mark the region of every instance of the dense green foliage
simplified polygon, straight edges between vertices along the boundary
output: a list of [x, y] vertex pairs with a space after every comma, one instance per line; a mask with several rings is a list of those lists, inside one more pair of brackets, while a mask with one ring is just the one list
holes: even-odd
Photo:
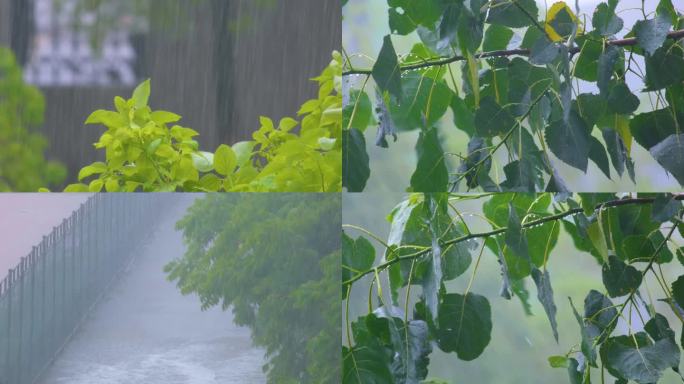
[[[571, 306], [579, 326], [576, 345], [568, 345], [567, 354], [549, 357], [550, 366], [567, 370], [570, 383], [589, 383], [611, 375], [620, 383], [634, 382], [642, 384], [657, 382], [665, 370], [672, 369], [678, 373], [684, 338], [678, 340], [673, 329], [684, 329], [684, 247], [680, 244], [684, 233], [682, 195], [658, 194], [617, 195], [613, 194], [519, 194], [509, 193], [468, 195], [442, 194], [413, 194], [397, 205], [388, 217], [391, 227], [386, 241], [360, 227], [344, 224], [342, 244], [342, 281], [343, 307], [349, 308], [349, 294], [354, 285], [368, 283], [368, 313], [354, 320], [345, 315], [347, 336], [343, 348], [343, 383], [426, 383], [431, 353], [435, 348], [467, 362], [478, 358], [491, 342], [493, 320], [490, 299], [470, 291], [483, 257], [493, 257], [498, 261], [501, 277], [500, 297], [509, 300], [516, 295], [527, 312], [529, 295], [524, 282], [532, 282], [536, 287], [538, 300], [549, 320], [552, 340], [558, 340], [557, 305]], [[556, 304], [553, 287], [554, 258], [567, 255], [563, 250], [554, 250], [561, 231], [570, 236], [576, 249], [594, 256], [605, 290], [587, 292], [582, 308], [571, 301]], [[481, 203], [482, 214], [461, 211], [460, 205], [473, 200]], [[449, 282], [465, 278], [465, 291], [454, 292]], [[379, 259], [369, 239], [377, 241], [386, 250]], [[665, 267], [680, 277], [674, 281], [667, 281], [663, 273]], [[473, 219], [491, 230], [472, 232]], [[360, 231], [362, 236], [351, 237], [348, 231]], [[658, 283], [645, 287], [647, 277]], [[662, 300], [667, 306], [655, 305]]]
[[170, 279], [176, 280], [183, 294], [197, 293], [204, 308], [220, 305], [225, 309], [232, 307], [236, 324], [251, 327], [255, 344], [266, 348], [269, 359], [267, 367], [268, 383], [337, 383], [340, 377], [339, 356], [339, 329], [340, 310], [335, 297], [339, 297], [340, 251], [341, 199], [337, 194], [212, 194], [194, 204], [184, 219], [178, 222], [177, 228], [183, 231], [188, 250], [183, 259], [172, 262], [166, 268]]
[[66, 176], [66, 171], [63, 166], [55, 162], [46, 161], [44, 151], [48, 144], [46, 140], [37, 130], [43, 124], [44, 108], [44, 98], [38, 89], [24, 83], [21, 70], [10, 50], [0, 47], [0, 191], [34, 191], [44, 185], [59, 185]]
[[[558, 160], [585, 173], [591, 160], [608, 179], [626, 174], [634, 181], [633, 142], [649, 151], [653, 158], [683, 186], [684, 182], [684, 139], [680, 127], [684, 119], [684, 47], [682, 43], [684, 19], [669, 0], [660, 0], [655, 14], [647, 15], [633, 26], [626, 26], [615, 10], [619, 0], [609, 0], [598, 5], [592, 15], [577, 16], [565, 2], [556, 2], [543, 16], [533, 0], [428, 0], [420, 2], [388, 0], [388, 23], [393, 35], [403, 36], [416, 33], [420, 40], [409, 52], [396, 52], [391, 35], [387, 35], [371, 69], [353, 68], [352, 56], [346, 57], [344, 79], [350, 85], [344, 103], [344, 186], [349, 191], [362, 191], [372, 172], [363, 131], [377, 123], [376, 146], [388, 148], [401, 132], [420, 130], [416, 146], [418, 162], [407, 189], [416, 192], [435, 192], [465, 190], [537, 192], [569, 190], [555, 164]], [[437, 127], [450, 108], [453, 113], [453, 125], [469, 138], [456, 149], [448, 148]], [[626, 81], [632, 77], [643, 82], [643, 91], [637, 97]], [[369, 83], [375, 85], [375, 102], [368, 95]], [[627, 40], [615, 40], [626, 31]]]
[[150, 80], [146, 81], [137, 87], [130, 99], [115, 98], [116, 111], [98, 110], [89, 116], [85, 124], [104, 125], [108, 129], [94, 146], [106, 152], [106, 162], [96, 162], [81, 169], [78, 179], [90, 181], [68, 186], [66, 192], [172, 191], [239, 192], [332, 192], [341, 191], [341, 161], [342, 153], [341, 132], [342, 101], [341, 92], [341, 55], [335, 51], [329, 66], [315, 80], [319, 85], [318, 97], [304, 103], [298, 112], [300, 121], [290, 118], [282, 118], [277, 126], [268, 117], [261, 117], [261, 126], [253, 135], [253, 140], [237, 143], [231, 146], [221, 144], [214, 153], [199, 150], [197, 141], [192, 139], [199, 134], [193, 129], [174, 124], [182, 117], [168, 111], [152, 111], [148, 104], [150, 93]]

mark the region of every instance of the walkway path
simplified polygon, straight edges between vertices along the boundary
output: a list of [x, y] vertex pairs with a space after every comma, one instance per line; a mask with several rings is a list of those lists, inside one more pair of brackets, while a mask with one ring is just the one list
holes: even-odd
[[162, 268], [168, 261], [182, 256], [184, 248], [181, 233], [174, 231], [174, 224], [182, 215], [189, 202], [185, 202], [165, 216], [146, 244], [140, 248], [140, 253], [128, 268], [127, 272], [97, 306], [78, 333], [43, 378], [43, 384], [228, 384], [235, 383], [248, 384], [265, 383], [265, 378], [261, 371], [263, 351], [252, 348], [248, 329], [234, 327], [230, 313], [214, 308], [202, 313], [198, 298], [192, 296], [182, 297], [174, 284], [167, 281]]

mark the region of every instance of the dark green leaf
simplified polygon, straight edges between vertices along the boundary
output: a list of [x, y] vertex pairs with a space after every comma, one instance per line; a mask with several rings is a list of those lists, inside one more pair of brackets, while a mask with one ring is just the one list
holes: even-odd
[[468, 187], [472, 189], [478, 187], [478, 175], [481, 173], [488, 173], [491, 167], [491, 159], [488, 158], [489, 151], [487, 148], [486, 141], [482, 138], [475, 136], [471, 138], [468, 144], [468, 155], [462, 162], [459, 168], [459, 174], [465, 174], [466, 183]]
[[378, 112], [378, 129], [377, 131], [375, 145], [384, 148], [388, 148], [389, 145], [386, 138], [388, 136], [392, 136], [396, 143], [397, 138], [395, 124], [392, 117], [389, 112], [385, 101], [385, 97], [379, 92], [376, 92], [376, 109]]
[[630, 122], [630, 129], [633, 136], [637, 143], [649, 150], [656, 145], [662, 142], [670, 136], [677, 133], [676, 123], [670, 110], [666, 108], [640, 114], [634, 116]]
[[684, 308], [684, 275], [678, 277], [676, 281], [672, 283], [672, 296], [675, 301], [680, 307]]
[[615, 9], [617, 5], [617, 0], [609, 0], [608, 4], [604, 3], [599, 4], [595, 10], [592, 19], [592, 26], [603, 36], [611, 36], [616, 34], [623, 28], [623, 20], [615, 14]]
[[416, 147], [418, 158], [418, 162], [417, 167], [411, 178], [410, 184], [413, 191], [418, 192], [441, 192], [447, 190], [448, 178], [448, 171], [445, 163], [444, 154], [440, 142], [436, 127], [421, 131]]
[[569, 361], [568, 369], [568, 373], [570, 380], [570, 384], [582, 384], [583, 381], [582, 376], [583, 378], [583, 374], [579, 369], [579, 364], [577, 360], [573, 358], [570, 358]]
[[588, 38], [577, 42], [580, 44], [581, 50], [574, 69], [574, 75], [579, 78], [584, 80], [593, 82], [597, 81], [599, 59], [601, 56], [603, 49], [601, 41]]
[[429, 77], [414, 72], [405, 75], [402, 79], [403, 100], [408, 102], [408, 105], [402, 103], [400, 104], [390, 103], [390, 112], [392, 120], [399, 131], [406, 131], [424, 127], [424, 122], [429, 126], [434, 125], [446, 112], [450, 104], [453, 93], [442, 80], [435, 80]]
[[523, 233], [520, 220], [512, 203], [509, 203], [508, 210], [509, 214], [508, 221], [508, 225], [505, 234], [505, 243], [508, 249], [510, 249], [516, 257], [515, 265], [509, 264], [509, 268], [522, 269], [527, 268], [529, 271], [530, 259], [527, 241], [524, 233]]
[[381, 384], [389, 383], [393, 382], [393, 378], [390, 368], [392, 361], [391, 351], [386, 348], [379, 337], [372, 333], [371, 328], [366, 324], [370, 321], [377, 320], [376, 315], [370, 314], [366, 317], [360, 318], [351, 324], [355, 345], [350, 349], [344, 346], [342, 351], [343, 357], [343, 364], [342, 383], [358, 383]]
[[610, 180], [610, 171], [608, 157], [606, 153], [606, 150], [598, 139], [590, 135], [590, 150], [589, 157], [599, 168], [606, 176]]
[[342, 130], [343, 150], [343, 186], [350, 192], [359, 192], [363, 190], [370, 175], [369, 158], [366, 149], [366, 142], [363, 133], [354, 128], [348, 130], [346, 129]]
[[662, 223], [671, 220], [679, 211], [682, 207], [682, 203], [678, 200], [674, 198], [673, 194], [659, 194], [654, 201], [652, 210], [651, 217], [654, 221]]
[[480, 107], [476, 112], [475, 117], [475, 125], [478, 136], [485, 137], [491, 137], [503, 134], [512, 129], [516, 123], [514, 118], [508, 112], [499, 106], [493, 98], [488, 96], [481, 100]]
[[425, 0], [420, 2], [416, 2], [411, 0], [388, 0], [389, 8], [389, 20], [390, 30], [394, 33], [405, 35], [411, 32], [419, 25], [428, 26], [432, 26], [436, 23], [442, 12], [442, 8], [437, 0]]
[[[343, 231], [342, 246], [342, 282], [344, 283], [357, 275], [371, 268], [375, 258], [375, 250], [368, 240], [361, 236], [354, 240], [347, 236]], [[347, 298], [347, 285], [343, 285], [342, 289], [343, 299]]]
[[615, 66], [622, 55], [623, 49], [613, 45], [607, 45], [599, 57], [598, 64], [597, 85], [602, 96], [607, 97], [609, 89], [609, 84], [612, 77]]
[[618, 114], [630, 114], [636, 110], [640, 103], [638, 97], [633, 94], [624, 82], [618, 83], [610, 89], [607, 100], [609, 109]]
[[676, 44], [671, 41], [666, 41], [662, 47], [656, 50], [654, 54], [645, 58], [646, 70], [646, 77], [645, 82], [647, 91], [653, 91], [669, 87], [684, 81], [684, 63], [683, 50], [681, 44]]
[[474, 114], [471, 110], [466, 104], [463, 99], [455, 95], [451, 99], [451, 107], [453, 112], [453, 116], [454, 122], [457, 128], [463, 131], [469, 135], [467, 136], [473, 136], [475, 133], [475, 129]]
[[462, 2], [453, 2], [448, 5], [443, 13], [442, 18], [439, 25], [439, 35], [440, 39], [446, 39], [450, 41], [455, 41], [456, 36], [458, 28], [461, 11], [463, 6]]
[[649, 55], [653, 55], [656, 50], [662, 46], [667, 36], [667, 34], [671, 26], [669, 16], [661, 14], [650, 20], [643, 20], [637, 21], [633, 29], [639, 46]]
[[606, 141], [607, 150], [610, 156], [614, 168], [620, 177], [623, 174], [627, 155], [626, 149], [621, 137], [616, 131], [610, 128], [603, 128], [601, 130], [605, 143]]
[[479, 356], [490, 342], [492, 326], [490, 305], [486, 297], [468, 292], [465, 296], [454, 293], [443, 295], [439, 311], [439, 328], [437, 332], [439, 348], [446, 352], [456, 352], [459, 359], [467, 361], [473, 360]]
[[572, 111], [567, 122], [561, 119], [550, 124], [545, 131], [546, 140], [550, 149], [559, 159], [572, 166], [586, 173], [590, 149], [590, 131], [583, 119], [576, 112]]
[[489, 26], [486, 30], [484, 35], [483, 50], [486, 52], [501, 50], [505, 50], [508, 46], [509, 42], [513, 36], [514, 32], [510, 29], [504, 26], [494, 24]]
[[468, 52], [472, 53], [477, 51], [483, 39], [484, 20], [480, 11], [479, 7], [472, 9], [472, 11], [466, 8], [463, 9], [457, 26], [458, 30], [457, 34], [458, 42], [462, 53], [464, 54]]
[[657, 160], [659, 164], [673, 175], [680, 185], [684, 186], [684, 134], [677, 135], [671, 135], [661, 142], [649, 149], [649, 151], [653, 157]]
[[668, 339], [659, 340], [654, 343], [649, 339], [646, 333], [639, 332], [631, 336], [620, 336], [609, 338], [601, 348], [602, 360], [611, 374], [616, 377], [634, 381], [640, 384], [648, 384], [658, 382], [664, 370], [673, 366], [678, 365], [680, 352], [678, 347], [675, 343]]
[[546, 36], [541, 36], [535, 43], [532, 47], [529, 58], [530, 63], [537, 65], [544, 65], [550, 63], [559, 55], [560, 51], [560, 47], [555, 43], [549, 40]]
[[538, 17], [538, 9], [534, 0], [518, 0], [514, 1], [506, 0], [493, 0], [491, 4], [487, 22], [491, 24], [498, 24], [513, 28], [518, 28], [533, 25]]
[[390, 35], [385, 35], [382, 47], [372, 71], [372, 75], [378, 87], [383, 93], [387, 92], [399, 102], [402, 100], [402, 93], [401, 74], [396, 52], [392, 43]]
[[550, 280], [550, 278], [547, 268], [543, 272], [536, 268], [532, 268], [531, 274], [537, 288], [537, 296], [545, 311], [549, 319], [555, 340], [558, 342], [558, 334], [556, 316], [557, 309], [553, 297], [553, 291]]
[[584, 317], [579, 317], [573, 305], [573, 310], [577, 319], [580, 323], [582, 334], [581, 350], [592, 366], [596, 366], [596, 346], [601, 344], [609, 337], [616, 325], [617, 310], [613, 307], [613, 303], [605, 296], [597, 291], [591, 290], [585, 299], [584, 304]]
[[609, 256], [609, 260], [608, 264], [604, 264], [602, 270], [603, 283], [607, 290], [610, 297], [619, 297], [629, 294], [640, 286], [642, 279], [641, 273], [635, 268], [623, 262], [615, 256]]

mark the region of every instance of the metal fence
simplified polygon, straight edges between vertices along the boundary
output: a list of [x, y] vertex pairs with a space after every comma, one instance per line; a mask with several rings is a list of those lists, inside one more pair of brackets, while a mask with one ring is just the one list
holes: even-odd
[[97, 194], [90, 198], [40, 242], [8, 275], [0, 284], [0, 384], [29, 384], [35, 382], [43, 371], [63, 347], [105, 288], [123, 268], [130, 257], [134, 246], [149, 233], [166, 199], [158, 194]]

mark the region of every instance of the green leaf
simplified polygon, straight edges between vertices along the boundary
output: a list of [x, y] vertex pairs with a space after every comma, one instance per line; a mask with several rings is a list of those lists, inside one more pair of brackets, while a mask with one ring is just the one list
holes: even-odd
[[214, 155], [213, 163], [215, 171], [223, 176], [227, 176], [232, 174], [237, 166], [237, 157], [235, 153], [232, 148], [227, 145], [221, 144], [217, 149]]
[[490, 341], [492, 328], [491, 309], [488, 301], [485, 297], [469, 292], [465, 296], [457, 293], [443, 294], [439, 310], [439, 328], [437, 332], [437, 341], [440, 348], [445, 352], [455, 352], [460, 360], [470, 361], [476, 359], [484, 350]]
[[386, 328], [387, 320], [379, 321], [374, 314], [370, 314], [365, 317], [360, 317], [356, 322], [352, 322], [351, 327], [355, 344], [352, 348], [342, 347], [343, 362], [342, 383], [369, 383], [374, 384], [389, 383], [393, 382], [393, 378], [390, 368], [392, 361], [392, 357], [389, 349], [382, 342], [380, 333], [382, 332], [382, 324], [385, 324], [385, 331], [388, 332]]
[[593, 27], [603, 36], [608, 37], [617, 34], [623, 28], [623, 20], [614, 13], [618, 2], [617, 0], [609, 0], [608, 4], [604, 3], [600, 3], [596, 8], [593, 14], [592, 21]]
[[538, 16], [538, 9], [535, 0], [516, 0], [515, 2], [508, 0], [493, 0], [490, 5], [490, 10], [487, 19], [487, 23], [502, 25], [513, 28], [519, 28], [533, 25]]
[[508, 112], [499, 106], [495, 100], [490, 96], [486, 96], [481, 101], [479, 109], [477, 109], [474, 121], [478, 137], [479, 136], [487, 138], [503, 134], [512, 129], [516, 123], [514, 118]]
[[363, 272], [370, 269], [373, 265], [375, 258], [375, 250], [370, 242], [365, 237], [360, 236], [355, 240], [348, 236], [343, 231], [342, 238], [342, 295], [343, 300], [347, 298], [348, 286], [345, 282]]
[[627, 152], [623, 141], [619, 134], [614, 130], [610, 128], [603, 128], [601, 131], [612, 163], [614, 168], [620, 177], [624, 172], [625, 164], [627, 160]]
[[237, 160], [237, 164], [240, 168], [248, 164], [252, 157], [253, 151], [256, 144], [254, 141], [241, 141], [243, 142], [238, 142], [232, 145], [232, 148], [236, 155]]
[[670, 339], [662, 339], [653, 343], [648, 337], [646, 333], [640, 332], [630, 336], [620, 336], [609, 338], [601, 348], [602, 359], [607, 369], [613, 376], [633, 381], [640, 384], [646, 384], [658, 382], [664, 370], [679, 364], [680, 351], [677, 345]]
[[119, 113], [111, 111], [103, 110], [96, 110], [90, 115], [85, 122], [85, 124], [102, 124], [110, 128], [117, 128], [126, 125], [126, 120]]
[[134, 102], [135, 107], [139, 109], [144, 107], [148, 105], [148, 101], [150, 94], [150, 78], [136, 87], [132, 95], [132, 99]]
[[[595, 348], [606, 340], [615, 328], [617, 322], [613, 320], [617, 317], [617, 311], [610, 300], [598, 291], [591, 290], [585, 299], [584, 304], [584, 317], [577, 318], [582, 328], [582, 341], [581, 348], [583, 353], [592, 366], [596, 366], [596, 353]], [[573, 306], [576, 317], [578, 316]]]
[[630, 120], [630, 130], [636, 142], [646, 149], [649, 150], [656, 145], [664, 141], [670, 136], [677, 133], [676, 123], [670, 110], [666, 108], [636, 115]]
[[570, 357], [568, 367], [568, 373], [570, 380], [570, 384], [583, 384], [583, 373], [579, 369], [579, 364], [577, 360]]
[[684, 186], [684, 134], [677, 135], [671, 135], [661, 142], [649, 149], [649, 151], [653, 157], [657, 160], [659, 164], [673, 175], [680, 185]]
[[552, 356], [548, 357], [548, 361], [550, 366], [553, 368], [568, 368], [570, 362], [568, 357], [566, 356], [561, 356], [555, 355], [557, 356]]
[[176, 122], [180, 120], [181, 116], [178, 115], [171, 112], [163, 111], [155, 111], [151, 113], [150, 118], [154, 121], [159, 124], [164, 124]]
[[672, 296], [675, 301], [680, 307], [684, 308], [684, 275], [678, 277], [678, 279], [672, 283]]
[[590, 37], [582, 40], [578, 39], [581, 49], [580, 53], [574, 68], [574, 75], [578, 78], [592, 82], [596, 82], [598, 77], [599, 59], [601, 56], [603, 49], [601, 41], [591, 39]]
[[679, 211], [682, 207], [682, 202], [674, 198], [673, 194], [660, 194], [656, 197], [652, 206], [652, 210], [651, 215], [652, 220], [661, 223], [671, 220]]
[[201, 151], [199, 152], [191, 154], [195, 168], [199, 171], [204, 173], [209, 172], [213, 169], [214, 155], [213, 153]]
[[512, 252], [515, 257], [513, 262], [507, 262], [509, 269], [512, 270], [524, 271], [522, 276], [529, 274], [530, 268], [530, 258], [528, 250], [527, 238], [522, 230], [520, 219], [519, 219], [515, 209], [513, 203], [508, 203], [508, 225], [506, 230], [504, 239], [507, 247]]
[[383, 41], [383, 45], [379, 54], [377, 60], [372, 69], [372, 75], [378, 87], [383, 93], [387, 92], [399, 102], [402, 100], [402, 93], [401, 74], [396, 52], [391, 40], [390, 35], [386, 35]]
[[92, 164], [83, 168], [79, 171], [78, 180], [80, 181], [90, 176], [95, 174], [99, 174], [103, 173], [107, 171], [107, 164], [100, 162], [96, 162]]
[[597, 67], [598, 65], [597, 84], [601, 95], [605, 97], [609, 90], [609, 84], [613, 74], [616, 65], [623, 54], [623, 49], [613, 45], [607, 45], [599, 57]]
[[364, 133], [368, 125], [372, 124], [373, 120], [372, 115], [372, 106], [370, 99], [366, 93], [355, 89], [351, 89], [349, 97], [349, 102], [343, 106], [343, 120], [342, 127], [345, 129], [354, 128]]
[[612, 111], [618, 114], [630, 114], [636, 110], [640, 103], [639, 98], [631, 92], [627, 85], [623, 82], [618, 83], [610, 89], [607, 100], [608, 106]]
[[646, 70], [646, 77], [645, 81], [646, 87], [646, 91], [653, 91], [666, 88], [684, 81], [684, 72], [680, 69], [684, 67], [684, 55], [681, 44], [677, 44], [671, 41], [666, 41], [662, 47], [656, 50], [654, 54], [645, 58]]
[[562, 119], [552, 123], [545, 129], [545, 136], [549, 149], [561, 160], [568, 164], [586, 173], [590, 149], [590, 130], [582, 118], [575, 111], [571, 111], [567, 122]]
[[484, 36], [483, 47], [483, 51], [487, 52], [501, 50], [505, 50], [514, 34], [514, 33], [511, 29], [501, 25], [494, 24], [487, 27]]
[[472, 110], [468, 107], [464, 100], [457, 96], [453, 95], [450, 107], [451, 106], [453, 113], [454, 124], [455, 124], [457, 128], [463, 131], [471, 137], [475, 134], [475, 129], [474, 114]]
[[667, 34], [671, 26], [668, 15], [660, 14], [653, 19], [649, 20], [640, 20], [636, 22], [633, 30], [639, 45], [649, 56], [654, 54], [655, 51], [662, 46], [667, 36]]
[[555, 43], [550, 40], [545, 36], [541, 36], [535, 43], [532, 47], [529, 58], [530, 63], [537, 65], [544, 65], [552, 62], [560, 53], [560, 47]]
[[536, 268], [532, 268], [531, 274], [537, 288], [537, 298], [542, 305], [548, 317], [556, 342], [558, 342], [558, 328], [556, 320], [556, 315], [557, 309], [553, 297], [553, 291], [550, 280], [550, 278], [547, 268], [543, 272]]
[[413, 174], [410, 181], [411, 189], [415, 192], [441, 192], [447, 190], [448, 180], [448, 172], [444, 157], [444, 153], [442, 149], [436, 128], [431, 128], [426, 130], [421, 131], [416, 147], [418, 162], [416, 169]]
[[406, 131], [424, 127], [425, 123], [430, 127], [439, 121], [446, 112], [450, 104], [453, 93], [443, 80], [435, 80], [429, 77], [414, 72], [405, 75], [402, 79], [403, 100], [411, 100], [409, 105], [402, 104], [398, 105], [390, 101], [389, 110], [392, 121], [399, 131]]
[[367, 181], [370, 175], [369, 158], [366, 149], [366, 142], [363, 133], [354, 128], [348, 130], [346, 129], [342, 130], [343, 150], [342, 154], [343, 158], [342, 164], [343, 170], [343, 186], [346, 187], [348, 192], [361, 192], [365, 187]]
[[599, 168], [606, 176], [610, 180], [610, 171], [608, 157], [606, 150], [598, 139], [593, 136], [589, 136], [590, 140], [590, 148], [589, 157]]
[[641, 273], [635, 268], [626, 264], [615, 256], [610, 256], [608, 263], [603, 265], [602, 272], [603, 283], [607, 290], [610, 297], [619, 297], [629, 294], [634, 291], [640, 286], [642, 279]]
[[450, 2], [446, 7], [442, 15], [442, 18], [439, 24], [439, 38], [449, 41], [455, 41], [459, 24], [459, 20], [460, 16], [463, 6], [463, 2]]

